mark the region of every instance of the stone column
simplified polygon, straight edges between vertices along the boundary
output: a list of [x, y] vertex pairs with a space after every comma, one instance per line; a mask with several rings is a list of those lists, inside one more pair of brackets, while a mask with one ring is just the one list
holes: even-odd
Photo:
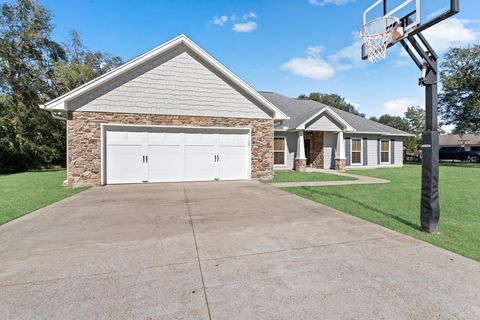
[[295, 159], [295, 171], [301, 172], [305, 172], [306, 170], [306, 159], [305, 155], [304, 136], [304, 132], [305, 131], [302, 130], [298, 131], [296, 156]]
[[337, 135], [336, 155], [335, 158], [335, 170], [342, 172], [345, 172], [346, 163], [345, 150], [345, 146], [344, 142], [343, 131], [339, 131]]

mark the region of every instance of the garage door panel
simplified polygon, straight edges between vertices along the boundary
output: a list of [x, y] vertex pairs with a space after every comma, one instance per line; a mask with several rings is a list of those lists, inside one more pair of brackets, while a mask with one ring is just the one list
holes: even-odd
[[155, 132], [156, 133], [149, 132], [151, 133], [147, 133], [147, 140], [149, 144], [168, 145], [182, 145], [184, 142], [184, 134], [182, 133], [171, 133], [163, 132], [159, 133]]
[[185, 133], [184, 136], [184, 143], [187, 145], [216, 145], [218, 141], [218, 136], [219, 135], [210, 133], [211, 134], [203, 133]]
[[249, 138], [248, 134], [240, 134], [236, 133], [238, 134], [220, 134], [219, 136], [218, 143], [220, 146], [223, 145], [233, 145], [248, 146]]
[[148, 182], [156, 182], [179, 181], [183, 180], [183, 157], [181, 145], [148, 145]]
[[192, 181], [208, 180], [212, 180], [217, 177], [217, 164], [214, 159], [215, 153], [215, 145], [202, 145], [204, 146], [196, 145], [185, 145], [184, 150], [184, 158], [185, 180]]
[[143, 144], [145, 139], [145, 133], [141, 132], [118, 131], [107, 131], [107, 138], [108, 144], [123, 144], [121, 145], [128, 144]]
[[117, 145], [116, 144], [107, 146], [107, 183], [115, 184], [116, 183], [139, 183], [146, 180], [146, 173], [145, 166], [143, 162], [144, 146], [140, 144], [138, 145], [123, 145], [125, 144]]
[[223, 180], [248, 179], [248, 147], [239, 145], [239, 146], [218, 146], [219, 154], [219, 179]]

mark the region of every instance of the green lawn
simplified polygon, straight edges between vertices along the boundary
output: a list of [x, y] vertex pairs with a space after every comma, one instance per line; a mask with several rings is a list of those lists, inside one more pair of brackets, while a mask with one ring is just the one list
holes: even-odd
[[390, 180], [391, 184], [373, 185], [360, 185], [317, 187], [306, 187], [284, 188], [288, 191], [358, 217], [425, 241], [473, 259], [480, 261], [480, 195], [478, 187], [480, 179], [480, 166], [474, 167], [440, 166], [440, 202], [441, 206], [440, 235], [429, 235], [420, 231], [419, 226], [420, 198], [420, 185], [421, 165], [407, 165], [401, 168], [348, 171], [355, 174], [383, 178]]
[[66, 173], [64, 169], [59, 171], [51, 171], [29, 172], [5, 175], [0, 175], [0, 225], [24, 215], [35, 210], [53, 203], [77, 193], [85, 189], [70, 189], [62, 186], [62, 182], [66, 179]]
[[349, 177], [342, 176], [320, 172], [307, 172], [285, 171], [275, 171], [274, 178], [270, 180], [263, 180], [268, 183], [287, 182], [294, 182], [329, 181], [352, 180], [356, 180], [356, 179]]

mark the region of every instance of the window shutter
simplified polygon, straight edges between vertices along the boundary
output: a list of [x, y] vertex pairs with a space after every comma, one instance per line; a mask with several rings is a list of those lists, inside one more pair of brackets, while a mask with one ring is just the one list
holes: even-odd
[[394, 164], [395, 162], [395, 140], [393, 139], [391, 139], [390, 144], [391, 151], [390, 154], [390, 158], [391, 164]]
[[363, 165], [366, 166], [368, 165], [368, 140], [367, 138], [363, 138]]
[[350, 138], [345, 138], [345, 146], [346, 166], [350, 166], [351, 164], [350, 144]]
[[379, 139], [377, 139], [377, 164], [379, 165], [381, 162], [381, 140]]

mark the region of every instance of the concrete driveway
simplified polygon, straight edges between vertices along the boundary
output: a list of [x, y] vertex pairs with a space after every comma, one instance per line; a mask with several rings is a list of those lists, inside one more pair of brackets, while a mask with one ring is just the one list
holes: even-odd
[[0, 318], [5, 319], [340, 319], [480, 319], [480, 264], [462, 257], [258, 182], [217, 182], [204, 183], [111, 186], [91, 189], [0, 227]]

